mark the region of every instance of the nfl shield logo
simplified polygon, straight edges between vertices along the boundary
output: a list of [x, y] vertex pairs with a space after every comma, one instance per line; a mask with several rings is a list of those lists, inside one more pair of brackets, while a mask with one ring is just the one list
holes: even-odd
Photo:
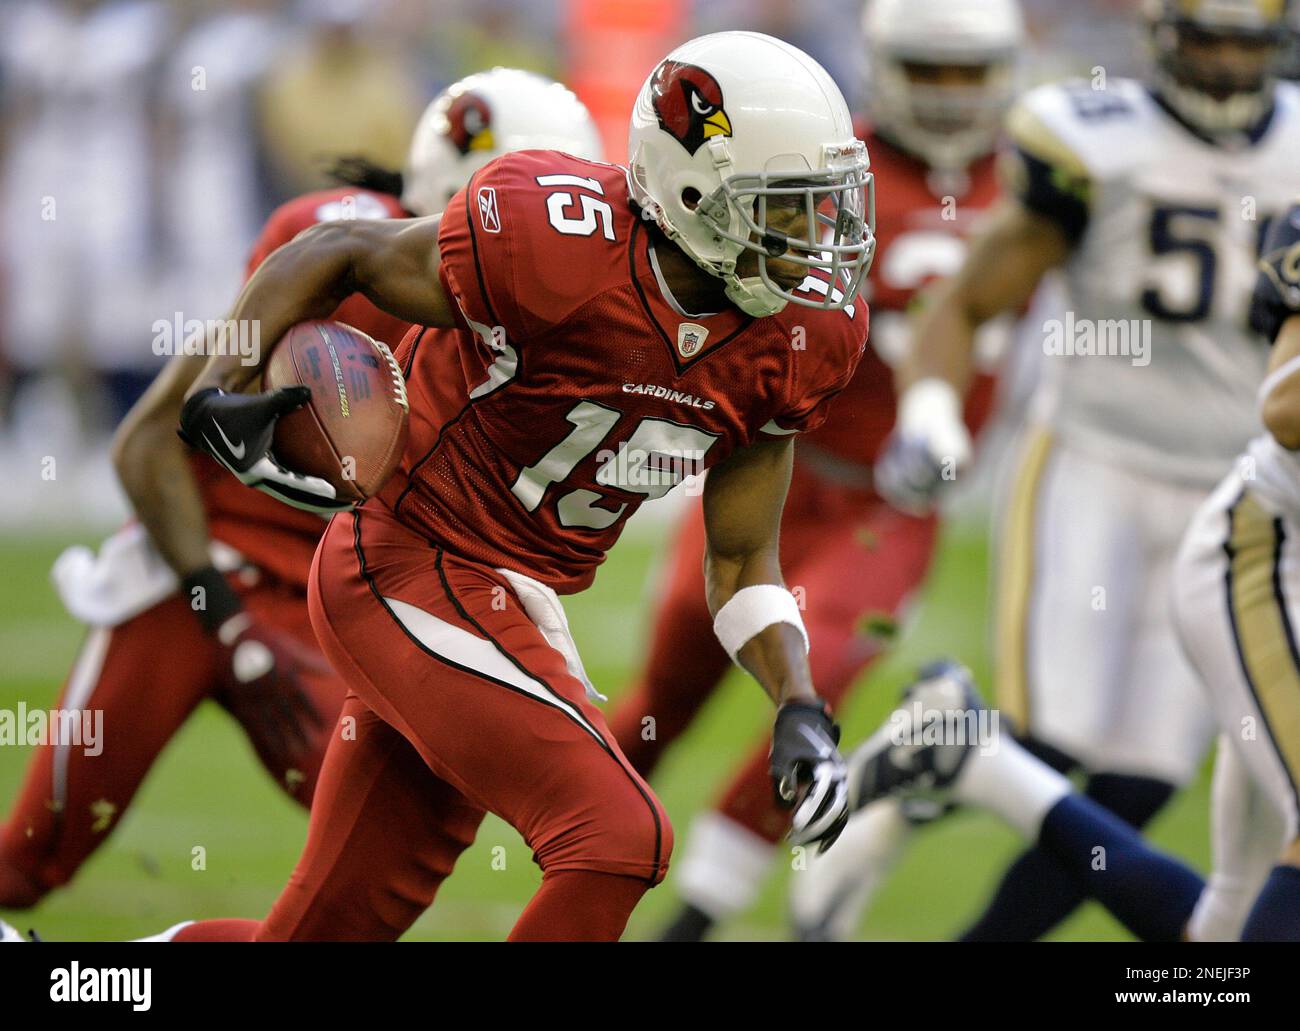
[[702, 348], [708, 333], [706, 328], [697, 324], [689, 323], [681, 323], [679, 327], [677, 342], [678, 350], [683, 359], [689, 359], [696, 355]]
[[491, 187], [481, 187], [478, 192], [478, 204], [480, 219], [484, 231], [491, 233], [500, 233], [500, 227], [495, 189]]

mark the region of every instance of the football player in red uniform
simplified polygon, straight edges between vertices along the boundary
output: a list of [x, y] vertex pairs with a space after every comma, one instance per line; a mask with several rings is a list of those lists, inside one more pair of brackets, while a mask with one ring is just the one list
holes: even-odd
[[[872, 76], [870, 122], [862, 128], [879, 188], [876, 221], [878, 252], [868, 289], [874, 320], [870, 343], [855, 375], [824, 425], [799, 441], [781, 532], [785, 576], [801, 595], [810, 639], [813, 680], [824, 699], [837, 706], [860, 672], [878, 657], [926, 575], [936, 540], [937, 520], [933, 515], [911, 515], [890, 506], [873, 482], [872, 468], [897, 418], [891, 366], [905, 347], [907, 310], [927, 282], [956, 271], [965, 251], [964, 235], [998, 196], [994, 153], [1000, 120], [1012, 97], [1013, 60], [1023, 32], [1015, 0], [921, 3], [934, 17], [916, 19], [891, 0], [867, 9]], [[648, 661], [636, 687], [610, 717], [611, 729], [638, 772], [647, 777], [670, 744], [681, 735], [729, 669], [729, 659], [710, 632], [698, 556], [704, 541], [703, 510], [694, 503], [685, 516], [653, 628]], [[713, 924], [749, 906], [760, 890], [790, 816], [774, 803], [765, 773], [769, 743], [763, 740], [729, 782], [716, 809], [695, 818], [674, 881], [685, 903], [664, 936], [670, 940], [698, 940]], [[989, 411], [994, 378], [981, 375], [966, 399], [966, 421], [974, 432]]]
[[[59, 709], [102, 713], [103, 739], [94, 749], [53, 743], [37, 748], [20, 795], [0, 838], [0, 908], [27, 907], [69, 879], [115, 827], [155, 758], [202, 700], [212, 697], [241, 723], [261, 761], [284, 790], [304, 807], [310, 804], [327, 741], [347, 689], [329, 667], [312, 633], [306, 602], [308, 572], [325, 523], [317, 513], [298, 511], [242, 486], [207, 456], [185, 447], [174, 433], [184, 394], [203, 367], [202, 357], [175, 356], [121, 426], [115, 444], [115, 466], [138, 519], [105, 543], [96, 559], [80, 548], [61, 559], [54, 575], [71, 612], [89, 625], [89, 634], [58, 703]], [[594, 122], [574, 95], [549, 79], [513, 69], [497, 69], [457, 82], [431, 103], [415, 132], [405, 171], [387, 174], [357, 161], [340, 163], [344, 174], [377, 187], [322, 190], [294, 199], [274, 211], [255, 244], [248, 266], [250, 276], [272, 252], [311, 225], [341, 220], [399, 218], [436, 212], [487, 160], [513, 149], [550, 145], [590, 156], [600, 154]], [[331, 315], [395, 347], [410, 325], [357, 295], [343, 299]]]
[[[319, 640], [351, 689], [343, 711], [351, 732], [331, 740], [312, 812], [307, 847], [289, 884], [264, 921], [210, 921], [174, 929], [174, 939], [395, 939], [425, 908], [489, 810], [519, 830], [543, 872], [542, 884], [513, 928], [512, 939], [617, 939], [640, 896], [664, 876], [673, 840], [668, 819], [595, 707], [557, 595], [585, 589], [631, 513], [696, 469], [711, 468], [703, 498], [705, 585], [718, 638], [777, 703], [771, 777], [795, 811], [792, 834], [801, 842], [831, 841], [842, 825], [846, 795], [835, 727], [812, 682], [799, 606], [781, 580], [776, 544], [795, 434], [816, 429], [855, 368], [866, 341], [868, 310], [857, 294], [873, 254], [868, 159], [837, 86], [817, 63], [791, 45], [753, 32], [720, 32], [679, 46], [648, 78], [633, 109], [627, 169], [544, 150], [508, 155], [480, 170], [439, 220], [335, 223], [313, 229], [271, 257], [244, 290], [233, 316], [259, 319], [267, 338], [328, 311], [351, 290], [427, 328], [410, 334], [397, 355], [407, 374], [412, 430], [402, 466], [378, 497], [330, 522], [314, 563], [308, 603]], [[255, 371], [214, 355], [183, 408], [182, 429], [247, 481], [266, 467], [275, 413], [299, 400], [293, 393], [243, 394]], [[290, 489], [339, 508], [330, 489], [284, 471]]]

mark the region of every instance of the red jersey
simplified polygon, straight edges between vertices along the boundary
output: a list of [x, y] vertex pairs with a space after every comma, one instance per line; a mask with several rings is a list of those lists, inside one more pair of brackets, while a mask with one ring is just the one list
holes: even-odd
[[685, 476], [713, 465], [747, 444], [813, 429], [825, 419], [829, 401], [849, 380], [865, 346], [869, 311], [861, 300], [838, 312], [793, 305], [773, 317], [754, 319], [730, 305], [716, 315], [683, 315], [660, 284], [653, 232], [629, 204], [625, 169], [549, 151], [521, 151], [486, 165], [448, 205], [439, 234], [442, 285], [459, 309], [458, 329], [412, 331], [397, 355], [407, 375], [411, 411], [410, 438], [404, 461], [379, 498], [407, 524], [464, 558], [529, 574], [565, 594], [585, 588], [625, 523], [643, 501], [660, 497]]
[[[870, 346], [826, 425], [808, 436], [806, 452], [815, 448], [858, 465], [871, 466], [895, 423], [896, 409], [892, 367], [907, 345], [907, 308], [918, 290], [933, 280], [956, 272], [964, 257], [971, 227], [999, 196], [994, 155], [986, 156], [972, 165], [959, 183], [937, 181], [925, 164], [871, 133], [864, 133], [876, 182], [876, 226], [877, 250], [864, 292], [870, 301], [874, 318]], [[993, 378], [982, 374], [973, 384], [967, 398], [966, 415], [973, 432], [983, 423], [991, 406]]]
[[[236, 549], [254, 565], [281, 580], [305, 587], [315, 549], [327, 521], [315, 514], [294, 509], [257, 490], [246, 487], [208, 456], [195, 452], [190, 459], [203, 498], [210, 536]], [[410, 218], [395, 197], [354, 188], [339, 188], [309, 193], [285, 203], [273, 212], [254, 245], [245, 274], [249, 277], [269, 254], [315, 223], [343, 218]], [[361, 295], [354, 295], [343, 302], [329, 317], [354, 326], [395, 348], [410, 325], [379, 310]]]

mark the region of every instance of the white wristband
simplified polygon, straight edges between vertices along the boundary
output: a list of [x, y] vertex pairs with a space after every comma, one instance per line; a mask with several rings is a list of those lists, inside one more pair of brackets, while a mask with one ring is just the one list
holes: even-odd
[[921, 434], [932, 426], [938, 425], [943, 427], [962, 421], [963, 404], [952, 384], [943, 378], [932, 376], [913, 382], [899, 398], [897, 420], [900, 428], [905, 432]]
[[950, 461], [960, 468], [969, 464], [972, 448], [970, 435], [963, 420], [963, 404], [960, 396], [948, 381], [938, 377], [928, 377], [914, 383], [903, 392], [898, 402], [897, 428], [903, 435], [924, 440], [935, 461]]
[[1261, 407], [1268, 396], [1278, 384], [1300, 370], [1300, 354], [1289, 359], [1276, 369], [1269, 373], [1259, 387], [1257, 401]]
[[806, 652], [808, 648], [808, 638], [796, 599], [786, 588], [773, 584], [759, 584], [739, 589], [718, 611], [713, 622], [716, 635], [733, 662], [737, 662], [737, 654], [746, 643], [767, 627], [779, 623], [787, 623], [797, 628], [803, 638]]

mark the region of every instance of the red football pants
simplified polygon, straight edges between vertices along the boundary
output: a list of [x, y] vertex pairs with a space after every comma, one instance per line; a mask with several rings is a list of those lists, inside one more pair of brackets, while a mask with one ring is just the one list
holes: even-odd
[[[937, 524], [933, 518], [919, 519], [899, 513], [868, 492], [829, 483], [800, 468], [797, 460], [781, 528], [781, 559], [785, 581], [793, 592], [803, 591], [803, 615], [810, 640], [809, 658], [814, 686], [834, 707], [840, 703], [858, 674], [880, 654], [882, 639], [872, 621], [895, 621], [926, 574], [934, 548]], [[730, 661], [716, 639], [706, 602], [702, 563], [706, 536], [701, 505], [694, 503], [684, 519], [673, 555], [666, 591], [656, 614], [648, 662], [633, 692], [619, 704], [609, 721], [616, 737], [637, 770], [647, 777], [667, 747], [684, 731], [731, 667]], [[788, 828], [789, 814], [775, 803], [768, 771], [769, 740], [757, 745], [724, 792], [719, 808], [722, 813], [771, 842], [779, 841]]]
[[[485, 811], [495, 812], [521, 833], [543, 872], [542, 886], [517, 923], [511, 938], [616, 939], [641, 894], [665, 875], [672, 842], [670, 823], [650, 789], [628, 763], [578, 681], [524, 612], [507, 582], [490, 568], [449, 555], [399, 522], [387, 509], [375, 503], [333, 520], [316, 555], [310, 599], [312, 618], [325, 653], [352, 690], [327, 755], [312, 813], [306, 847], [285, 891], [252, 935], [256, 940], [394, 940], [427, 908], [461, 852], [470, 844]], [[199, 923], [178, 936], [180, 940], [249, 936], [238, 921]]]
[[[201, 701], [210, 697], [223, 705], [228, 668], [220, 646], [203, 630], [185, 600], [177, 594], [113, 629], [91, 629], [61, 693], [57, 708], [102, 710], [102, 753], [88, 756], [84, 747], [44, 745], [35, 748], [19, 797], [0, 836], [0, 907], [32, 906], [47, 892], [66, 883], [116, 826], [157, 756]], [[309, 807], [327, 744], [347, 689], [333, 672], [304, 671], [301, 686], [321, 715], [321, 727], [304, 726], [310, 745], [292, 767], [263, 741], [256, 726], [244, 726], [256, 753], [274, 779], [293, 799]], [[291, 635], [319, 653], [302, 592], [265, 579], [251, 588], [237, 587], [247, 610], [256, 618]]]

